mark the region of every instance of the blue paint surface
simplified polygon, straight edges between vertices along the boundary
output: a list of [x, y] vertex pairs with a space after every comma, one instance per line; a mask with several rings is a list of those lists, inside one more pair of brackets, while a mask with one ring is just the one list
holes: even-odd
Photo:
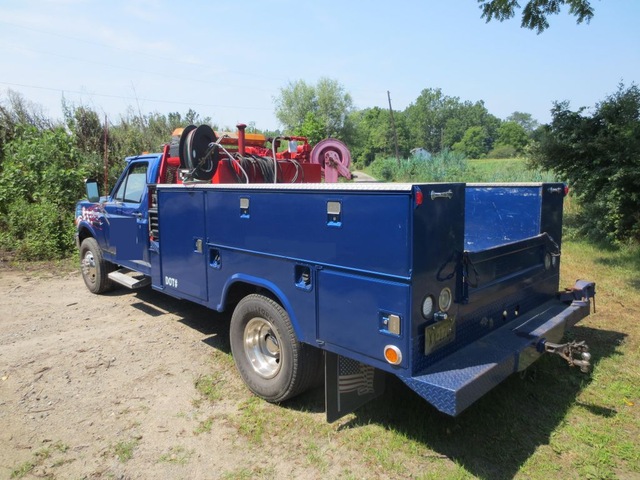
[[497, 186], [467, 186], [466, 191], [465, 214], [465, 249], [469, 251], [478, 251], [507, 243], [518, 241], [535, 236], [540, 233], [541, 218], [541, 186], [519, 186], [515, 187]]

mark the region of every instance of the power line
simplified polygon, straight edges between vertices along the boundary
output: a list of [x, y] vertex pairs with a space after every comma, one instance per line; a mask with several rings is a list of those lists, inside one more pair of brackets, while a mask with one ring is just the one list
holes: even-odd
[[86, 95], [90, 97], [98, 97], [111, 98], [134, 101], [140, 101], [188, 106], [192, 106], [216, 108], [224, 108], [250, 110], [272, 110], [271, 108], [250, 106], [252, 107], [226, 105], [210, 104], [195, 102], [185, 102], [165, 100], [161, 100], [146, 98], [132, 97], [119, 95], [95, 93], [41, 86], [15, 83], [0, 81], [0, 84], [10, 86], [37, 89], [65, 93], [69, 93], [81, 95]]

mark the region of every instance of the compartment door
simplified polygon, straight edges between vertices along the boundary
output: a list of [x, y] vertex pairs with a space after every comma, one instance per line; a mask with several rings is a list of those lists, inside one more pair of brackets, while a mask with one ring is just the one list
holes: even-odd
[[160, 253], [162, 274], [161, 283], [166, 292], [182, 298], [188, 298], [200, 301], [208, 301], [206, 271], [205, 210], [204, 203], [205, 193], [201, 191], [175, 191], [158, 189], [158, 218]]

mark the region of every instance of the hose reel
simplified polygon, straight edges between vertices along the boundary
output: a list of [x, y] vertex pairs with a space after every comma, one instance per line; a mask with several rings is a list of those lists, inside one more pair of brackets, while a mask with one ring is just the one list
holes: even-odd
[[212, 128], [207, 125], [201, 125], [197, 127], [193, 125], [189, 125], [184, 129], [180, 138], [179, 147], [180, 167], [189, 171], [189, 177], [197, 180], [206, 181], [210, 181], [216, 172], [219, 160], [219, 152], [215, 134]]
[[311, 163], [320, 164], [325, 178], [325, 182], [330, 183], [334, 183], [338, 181], [338, 176], [341, 175], [347, 179], [351, 179], [351, 175], [349, 169], [351, 159], [350, 152], [344, 143], [336, 139], [331, 138], [320, 141], [312, 148], [310, 159]]

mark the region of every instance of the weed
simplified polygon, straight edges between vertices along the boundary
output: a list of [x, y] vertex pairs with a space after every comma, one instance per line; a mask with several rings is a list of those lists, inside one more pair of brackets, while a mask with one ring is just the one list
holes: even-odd
[[186, 465], [195, 451], [193, 450], [188, 450], [181, 446], [171, 447], [168, 452], [160, 456], [159, 462], [175, 464], [180, 465]]
[[195, 382], [196, 390], [203, 396], [210, 401], [213, 402], [220, 400], [223, 396], [223, 391], [225, 382], [222, 377], [223, 373], [221, 372], [215, 372], [209, 375], [202, 375], [197, 378]]
[[19, 479], [30, 473], [36, 466], [36, 464], [30, 461], [26, 461], [18, 467], [11, 472], [10, 477], [12, 479]]
[[[64, 453], [69, 449], [68, 445], [61, 442], [56, 442], [44, 448], [40, 449], [34, 453], [35, 460], [25, 462], [11, 472], [10, 479], [19, 479], [30, 473], [35, 467], [42, 465], [44, 461], [52, 457], [55, 452]], [[74, 461], [75, 460], [63, 460], [56, 461], [52, 466], [57, 466]]]
[[213, 417], [210, 417], [205, 420], [200, 422], [198, 426], [193, 432], [196, 436], [203, 433], [207, 433], [211, 431], [213, 424]]
[[239, 407], [241, 411], [239, 424], [238, 428], [240, 432], [248, 438], [251, 443], [258, 444], [262, 443], [263, 438], [262, 438], [265, 431], [265, 424], [267, 421], [267, 417], [265, 414], [265, 402], [257, 397], [251, 397], [242, 403]]
[[321, 448], [313, 441], [309, 441], [305, 448], [306, 457], [309, 464], [315, 466], [321, 473], [325, 473], [329, 465], [329, 464]]
[[276, 474], [275, 469], [271, 466], [259, 466], [252, 469], [246, 468], [223, 473], [220, 478], [223, 480], [237, 480], [260, 479], [270, 479], [275, 478]]
[[120, 462], [124, 463], [132, 458], [134, 450], [137, 446], [140, 440], [136, 439], [133, 439], [131, 440], [118, 442], [113, 448], [113, 452]]

